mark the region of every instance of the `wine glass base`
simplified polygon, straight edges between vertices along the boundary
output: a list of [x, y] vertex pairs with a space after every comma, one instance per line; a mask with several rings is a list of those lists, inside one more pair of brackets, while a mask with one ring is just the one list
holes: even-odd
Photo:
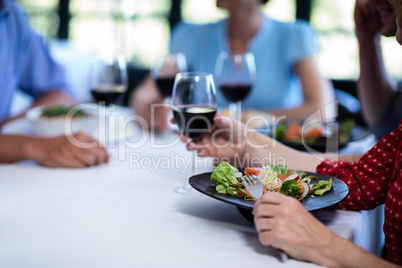
[[181, 194], [188, 194], [192, 191], [192, 187], [189, 185], [184, 185], [177, 187], [175, 190], [176, 193]]

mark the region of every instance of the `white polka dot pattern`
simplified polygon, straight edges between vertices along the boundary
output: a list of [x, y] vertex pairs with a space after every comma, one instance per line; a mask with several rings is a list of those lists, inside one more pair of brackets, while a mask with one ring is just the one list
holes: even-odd
[[381, 204], [385, 204], [385, 212], [384, 231], [386, 239], [386, 256], [389, 261], [402, 265], [402, 224], [402, 142], [400, 142], [402, 135], [402, 125], [385, 137], [363, 156], [358, 163], [338, 162], [333, 162], [329, 160], [324, 160], [317, 168], [317, 172], [327, 174], [343, 180], [347, 185], [349, 189], [349, 194], [345, 200], [338, 204], [338, 208], [351, 210], [372, 209]]

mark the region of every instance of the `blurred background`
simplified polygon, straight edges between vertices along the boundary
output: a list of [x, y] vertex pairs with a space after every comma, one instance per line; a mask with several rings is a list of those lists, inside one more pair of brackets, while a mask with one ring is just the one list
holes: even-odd
[[[168, 52], [170, 33], [175, 24], [182, 20], [194, 23], [213, 22], [227, 15], [215, 7], [215, 0], [18, 0], [27, 13], [34, 28], [41, 34], [47, 37], [54, 54], [67, 68], [68, 75], [74, 78], [74, 86], [84, 100], [88, 97], [85, 90], [80, 90], [88, 87], [76, 77], [81, 76], [85, 80], [85, 69], [93, 56], [96, 50], [107, 50], [116, 49], [125, 56], [129, 65], [129, 87], [134, 87], [145, 75], [157, 56]], [[317, 58], [317, 64], [322, 75], [333, 80], [335, 86], [355, 96], [355, 82], [359, 73], [357, 45], [354, 32], [354, 22], [353, 18], [354, 0], [270, 0], [263, 10], [273, 18], [283, 21], [292, 21], [297, 18], [309, 21], [318, 33], [321, 50]], [[402, 76], [398, 63], [402, 61], [402, 54], [398, 45], [393, 38], [387, 38], [383, 37], [382, 42], [387, 70], [396, 80], [400, 80]], [[83, 63], [77, 67], [79, 60]]]

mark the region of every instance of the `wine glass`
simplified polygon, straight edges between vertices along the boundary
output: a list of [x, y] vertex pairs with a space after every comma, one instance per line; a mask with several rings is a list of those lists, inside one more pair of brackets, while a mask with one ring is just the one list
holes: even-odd
[[112, 114], [115, 108], [115, 104], [119, 104], [127, 88], [127, 73], [125, 59], [121, 56], [117, 56], [113, 54], [103, 54], [102, 56], [98, 56], [92, 65], [91, 84], [91, 93], [94, 99], [99, 105], [99, 126], [97, 137], [106, 147], [112, 144], [113, 136], [117, 136], [116, 131], [120, 131], [117, 127], [115, 121], [111, 120]]
[[187, 69], [187, 64], [186, 60], [185, 55], [181, 53], [176, 54], [171, 54], [162, 56], [158, 58], [154, 66], [151, 71], [151, 75], [153, 79], [154, 79], [158, 89], [165, 99], [170, 97], [172, 94], [176, 73], [189, 71]]
[[215, 68], [215, 77], [218, 85], [225, 98], [230, 102], [229, 109], [231, 116], [240, 121], [241, 115], [241, 103], [249, 94], [255, 82], [256, 76], [255, 63], [253, 54], [248, 52], [243, 54], [233, 54], [223, 51], [218, 56]]
[[[189, 142], [195, 142], [199, 140], [203, 133], [211, 131], [213, 120], [217, 110], [216, 92], [212, 74], [197, 72], [188, 72], [186, 73], [178, 73], [175, 78], [172, 97], [172, 108], [175, 121], [181, 133], [185, 135], [189, 138]], [[187, 193], [189, 189], [189, 184], [176, 189], [176, 192], [181, 193]], [[195, 151], [192, 157], [192, 172], [195, 173]]]
[[92, 67], [91, 88], [91, 93], [95, 101], [99, 103], [102, 106], [108, 106], [119, 103], [121, 100], [122, 96], [125, 92], [127, 87], [127, 77], [126, 64], [124, 59], [122, 56], [104, 55], [95, 60]]

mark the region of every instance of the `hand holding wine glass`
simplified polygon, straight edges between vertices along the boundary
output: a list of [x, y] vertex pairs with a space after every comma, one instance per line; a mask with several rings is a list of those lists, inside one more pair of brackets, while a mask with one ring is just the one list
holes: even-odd
[[229, 108], [231, 115], [240, 121], [241, 115], [240, 111], [241, 103], [249, 94], [255, 82], [256, 76], [254, 56], [250, 53], [240, 54], [231, 54], [223, 50], [218, 56], [215, 69], [215, 76], [220, 89], [224, 96], [230, 103]]
[[[206, 73], [191, 72], [189, 73], [178, 73], [176, 76], [173, 90], [172, 101], [172, 108], [175, 121], [179, 128], [181, 133], [185, 135], [189, 138], [189, 142], [198, 140], [204, 132], [205, 133], [210, 132], [213, 125], [214, 119], [217, 109], [216, 91], [213, 80], [212, 74]], [[177, 192], [182, 193], [187, 193], [189, 186], [187, 185], [176, 189]], [[193, 155], [193, 174], [195, 171], [195, 155]]]

